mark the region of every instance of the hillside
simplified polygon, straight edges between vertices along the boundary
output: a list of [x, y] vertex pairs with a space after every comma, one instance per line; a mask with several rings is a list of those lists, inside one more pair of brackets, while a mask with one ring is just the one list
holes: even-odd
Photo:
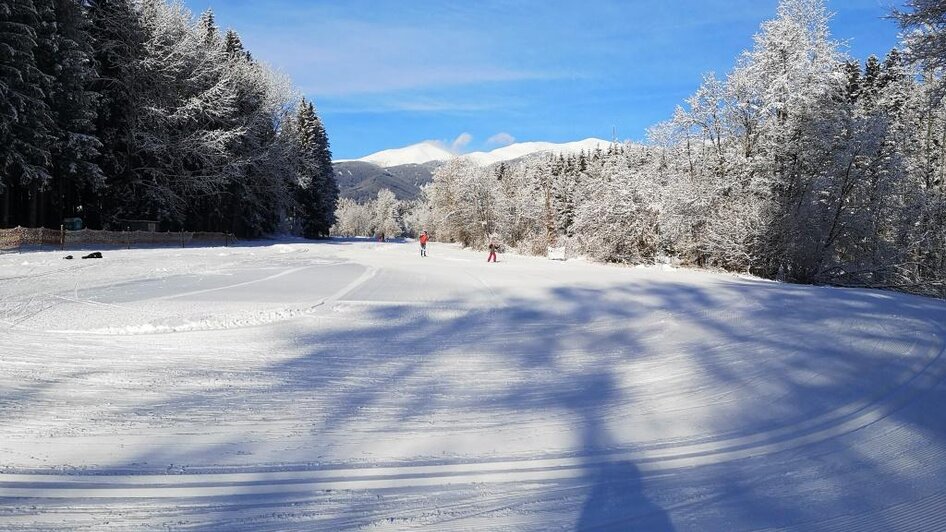
[[403, 200], [411, 200], [419, 197], [422, 186], [432, 181], [432, 175], [439, 163], [433, 162], [422, 164], [408, 164], [384, 168], [372, 163], [360, 161], [335, 162], [334, 167], [337, 181], [340, 189], [341, 197], [353, 199], [357, 201], [365, 201], [375, 198], [379, 190], [386, 188], [394, 192], [397, 198]]

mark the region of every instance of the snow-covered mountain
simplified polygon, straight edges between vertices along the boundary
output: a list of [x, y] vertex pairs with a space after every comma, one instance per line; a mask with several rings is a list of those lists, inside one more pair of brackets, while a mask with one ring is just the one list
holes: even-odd
[[[411, 164], [422, 164], [437, 161], [446, 161], [456, 156], [443, 147], [433, 142], [428, 141], [401, 148], [381, 151], [356, 160], [358, 161], [370, 163], [383, 168], [387, 168]], [[335, 161], [339, 162], [352, 162], [350, 161]]]
[[479, 165], [486, 166], [505, 161], [509, 161], [541, 153], [549, 153], [569, 155], [592, 151], [599, 147], [605, 151], [611, 142], [594, 138], [589, 138], [579, 141], [559, 144], [547, 142], [525, 142], [512, 144], [489, 152], [476, 152], [462, 155]]
[[[486, 166], [500, 162], [513, 160], [541, 153], [568, 154], [576, 154], [583, 151], [588, 152], [600, 147], [604, 151], [611, 142], [594, 138], [566, 143], [536, 142], [525, 142], [513, 144], [487, 152], [476, 152], [458, 155], [479, 165]], [[380, 151], [354, 161], [371, 163], [382, 168], [388, 168], [405, 165], [447, 161], [458, 156], [437, 143], [428, 141], [402, 148]], [[354, 162], [348, 160], [335, 163]]]

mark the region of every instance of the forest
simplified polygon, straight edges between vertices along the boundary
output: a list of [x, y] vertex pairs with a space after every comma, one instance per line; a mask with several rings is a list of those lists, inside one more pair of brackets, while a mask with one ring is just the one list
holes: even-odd
[[646, 144], [615, 143], [611, 148], [569, 157], [547, 156], [481, 168], [459, 157], [441, 167], [419, 203], [391, 207], [387, 196], [367, 206], [341, 204], [338, 231], [350, 233], [397, 221], [410, 235], [426, 228], [436, 239], [480, 248], [491, 240], [526, 253], [544, 254], [549, 246], [565, 247], [570, 255], [626, 264], [676, 263], [681, 265], [722, 269], [791, 282], [886, 288], [946, 297], [946, 111], [942, 71], [946, 57], [946, 2], [913, 0], [904, 11], [891, 14], [903, 27], [902, 47], [860, 62], [847, 56], [829, 32], [830, 14], [822, 0], [782, 0], [775, 17], [762, 25], [751, 49], [743, 53], [728, 75], [706, 74], [699, 89], [677, 108], [671, 119], [650, 128]]
[[156, 220], [164, 230], [217, 231], [252, 237], [275, 232], [294, 232], [310, 237], [325, 237], [333, 223], [338, 192], [333, 173], [328, 136], [312, 102], [300, 97], [288, 78], [254, 58], [235, 31], [219, 29], [211, 10], [196, 17], [180, 4], [158, 0], [2, 0], [0, 8], [0, 227], [59, 227], [65, 218], [79, 218], [90, 228], [121, 229], [131, 220]]

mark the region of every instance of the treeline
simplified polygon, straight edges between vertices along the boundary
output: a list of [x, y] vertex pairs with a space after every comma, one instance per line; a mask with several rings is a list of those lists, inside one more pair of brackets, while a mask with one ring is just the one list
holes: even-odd
[[425, 201], [415, 216], [437, 238], [477, 246], [494, 237], [526, 251], [543, 252], [549, 244], [567, 244], [572, 251], [607, 261], [645, 263], [671, 258], [690, 265], [721, 268], [796, 282], [881, 287], [946, 296], [946, 88], [942, 75], [944, 42], [941, 2], [908, 2], [908, 11], [896, 14], [904, 24], [908, 54], [892, 49], [883, 60], [871, 56], [864, 65], [846, 57], [829, 35], [829, 17], [822, 0], [782, 0], [776, 18], [764, 23], [754, 45], [724, 79], [708, 73], [700, 89], [679, 108], [672, 119], [651, 129], [648, 146], [627, 145], [570, 158], [549, 158], [483, 169], [458, 159], [442, 167], [425, 193]]
[[418, 202], [398, 200], [393, 192], [387, 189], [381, 189], [375, 199], [364, 202], [359, 202], [349, 198], [344, 198], [339, 201], [336, 213], [337, 222], [331, 229], [332, 236], [349, 237], [381, 237], [394, 238], [408, 234], [417, 235], [424, 229], [414, 215], [420, 211]]
[[299, 98], [288, 80], [253, 58], [234, 30], [220, 31], [210, 11], [196, 19], [184, 7], [161, 0], [3, 0], [0, 11], [0, 226], [58, 227], [64, 218], [81, 217], [89, 228], [120, 228], [126, 220], [157, 220], [167, 229], [232, 232], [245, 237], [292, 229], [313, 237], [327, 235], [333, 222], [337, 195], [327, 134], [311, 103]]

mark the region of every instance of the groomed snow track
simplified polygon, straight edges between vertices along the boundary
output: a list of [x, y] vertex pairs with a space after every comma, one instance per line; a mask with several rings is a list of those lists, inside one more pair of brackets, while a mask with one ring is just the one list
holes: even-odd
[[230, 249], [114, 251], [96, 265], [65, 266], [54, 252], [0, 256], [0, 529], [484, 529], [745, 530], [789, 528], [821, 530], [945, 530], [946, 516], [946, 303], [883, 292], [792, 286], [708, 273], [623, 268], [511, 256], [491, 266], [478, 254], [438, 245], [422, 260], [411, 244], [337, 241]]

